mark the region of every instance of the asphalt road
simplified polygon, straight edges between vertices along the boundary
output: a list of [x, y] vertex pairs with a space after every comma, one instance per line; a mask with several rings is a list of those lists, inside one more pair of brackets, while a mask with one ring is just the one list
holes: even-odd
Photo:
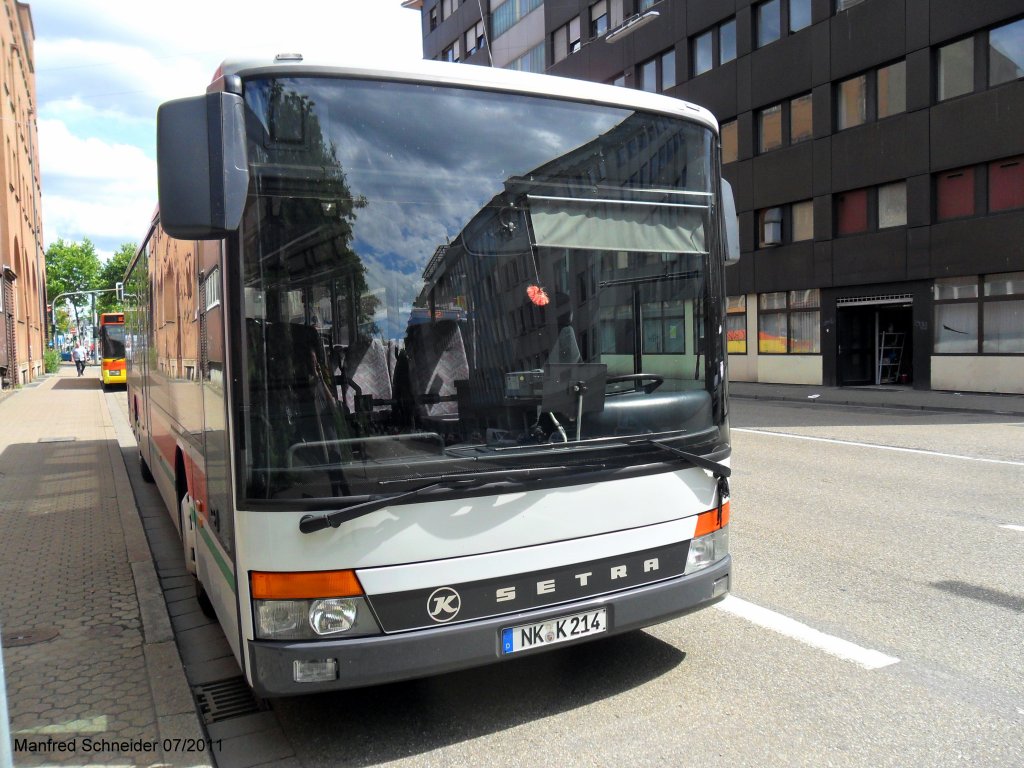
[[1024, 766], [1024, 424], [994, 417], [828, 407], [734, 400], [732, 551], [737, 565], [732, 598], [723, 606], [639, 632], [482, 669], [359, 691], [273, 701], [274, 711], [302, 766], [371, 765], [503, 765]]

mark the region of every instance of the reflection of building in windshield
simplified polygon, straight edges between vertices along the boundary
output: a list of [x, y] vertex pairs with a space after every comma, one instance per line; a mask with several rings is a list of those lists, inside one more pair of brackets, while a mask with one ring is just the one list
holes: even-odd
[[693, 338], [700, 318], [698, 278], [702, 275], [710, 184], [708, 140], [705, 131], [669, 118], [634, 114], [597, 138], [521, 176], [506, 179], [505, 188], [474, 216], [450, 245], [439, 246], [423, 273], [424, 283], [410, 325], [429, 317], [465, 315], [459, 327], [466, 347], [474, 403], [500, 403], [507, 396], [506, 373], [542, 369], [549, 363], [602, 362], [616, 375], [638, 373], [652, 366], [645, 356], [670, 353], [680, 358], [670, 371], [672, 379], [694, 379], [693, 366], [684, 367], [681, 355], [696, 359], [695, 343], [686, 344], [687, 328]]

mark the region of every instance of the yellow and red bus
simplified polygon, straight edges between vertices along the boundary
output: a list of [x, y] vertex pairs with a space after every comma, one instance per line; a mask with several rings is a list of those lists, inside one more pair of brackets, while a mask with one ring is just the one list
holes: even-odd
[[99, 335], [101, 370], [101, 377], [104, 388], [112, 384], [126, 384], [125, 339], [125, 326], [124, 313], [101, 313], [99, 321]]

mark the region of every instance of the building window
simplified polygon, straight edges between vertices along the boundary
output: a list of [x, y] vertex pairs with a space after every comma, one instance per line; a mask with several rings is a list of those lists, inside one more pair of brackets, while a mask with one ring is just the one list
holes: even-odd
[[967, 38], [942, 47], [938, 50], [938, 100], [941, 101], [972, 92], [974, 87], [974, 38]]
[[788, 0], [789, 19], [788, 28], [790, 33], [794, 33], [811, 25], [811, 0]]
[[801, 142], [813, 137], [812, 100], [811, 94], [805, 94], [783, 103], [770, 106], [757, 112], [758, 152], [763, 153], [784, 146]]
[[657, 75], [657, 59], [651, 59], [639, 65], [639, 88], [649, 92], [658, 92]]
[[790, 143], [794, 144], [812, 138], [813, 131], [812, 118], [812, 97], [810, 93], [790, 100]]
[[878, 223], [879, 229], [903, 226], [907, 225], [906, 181], [900, 181], [878, 187]]
[[820, 354], [820, 296], [818, 288], [795, 291], [759, 294], [759, 314], [758, 351], [763, 354]]
[[671, 49], [640, 64], [638, 68], [638, 88], [651, 92], [664, 91], [676, 85], [675, 68], [675, 49]]
[[727, 343], [727, 350], [729, 354], [747, 354], [747, 332], [746, 295], [737, 296], [727, 297], [727, 316], [726, 321]]
[[989, 212], [996, 212], [1020, 208], [1024, 208], [1024, 155], [993, 162], [988, 165], [988, 204]]
[[778, 104], [761, 110], [758, 114], [758, 146], [759, 152], [763, 153], [782, 146], [782, 105]]
[[736, 27], [735, 18], [732, 18], [700, 34], [690, 38], [690, 45], [691, 57], [690, 62], [691, 76], [695, 77], [736, 58]]
[[465, 49], [467, 59], [485, 46], [484, 26], [482, 21], [477, 23], [465, 33]]
[[509, 63], [505, 68], [508, 69], [536, 73], [545, 73], [545, 44], [543, 41], [538, 45], [528, 51], [522, 56]]
[[673, 48], [661, 55], [660, 60], [661, 91], [666, 91], [676, 85], [676, 60], [675, 49]]
[[866, 188], [842, 193], [836, 195], [836, 234], [840, 236], [860, 233], [868, 231], [868, 197]]
[[579, 15], [557, 29], [552, 36], [554, 63], [561, 61], [571, 54], [579, 51], [581, 47], [581, 21]]
[[838, 91], [837, 118], [837, 131], [860, 125], [866, 122], [867, 116], [866, 106], [867, 80], [866, 75], [861, 75], [839, 83]]
[[432, 31], [436, 29], [438, 25], [438, 10], [436, 5], [435, 7], [431, 8], [429, 14], [429, 30]]
[[1024, 354], [1024, 272], [986, 276], [983, 281], [982, 320], [982, 354]]
[[492, 10], [492, 40], [497, 38], [506, 32], [521, 19], [542, 5], [543, 0], [506, 0]]
[[881, 119], [906, 111], [906, 61], [900, 61], [877, 70], [877, 118]]
[[697, 76], [713, 69], [713, 41], [714, 29], [695, 37], [692, 45], [693, 57], [692, 71], [693, 76]]
[[738, 125], [736, 119], [729, 122], [721, 124], [720, 130], [721, 136], [721, 142], [722, 164], [734, 162], [738, 159]]
[[777, 246], [783, 244], [782, 233], [782, 210], [779, 206], [758, 211], [758, 248]]
[[936, 214], [939, 221], [975, 215], [975, 189], [974, 168], [968, 167], [938, 174], [936, 178]]
[[934, 353], [942, 354], [1024, 354], [1024, 271], [976, 277], [961, 277], [937, 279], [933, 288], [935, 319]]
[[801, 241], [812, 240], [814, 235], [813, 216], [813, 201], [809, 200], [792, 204], [791, 209], [792, 231], [792, 241], [797, 242]]
[[736, 22], [734, 18], [719, 25], [719, 46], [720, 52], [719, 59], [719, 63], [723, 64], [736, 59], [737, 55], [736, 36]]
[[781, 35], [781, 17], [780, 0], [768, 0], [756, 6], [756, 44], [758, 48], [762, 47], [780, 39]]
[[840, 82], [836, 86], [836, 131], [861, 125], [867, 122], [885, 118], [906, 111], [906, 66], [905, 59]]
[[1024, 77], [1024, 18], [1017, 21], [991, 30], [988, 35], [989, 86], [994, 86]]
[[757, 213], [758, 230], [757, 239], [759, 248], [771, 247], [789, 243], [804, 241], [813, 239], [813, 203], [809, 199], [787, 205], [763, 209]]
[[608, 30], [608, 23], [607, 0], [598, 0], [598, 2], [590, 6], [590, 32], [592, 38], [604, 35]]

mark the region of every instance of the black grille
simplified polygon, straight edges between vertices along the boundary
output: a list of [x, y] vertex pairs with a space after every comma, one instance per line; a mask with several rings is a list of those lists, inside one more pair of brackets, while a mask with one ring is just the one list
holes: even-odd
[[242, 676], [195, 686], [193, 691], [197, 705], [207, 726], [228, 719], [256, 713], [267, 710], [267, 705], [256, 697]]

